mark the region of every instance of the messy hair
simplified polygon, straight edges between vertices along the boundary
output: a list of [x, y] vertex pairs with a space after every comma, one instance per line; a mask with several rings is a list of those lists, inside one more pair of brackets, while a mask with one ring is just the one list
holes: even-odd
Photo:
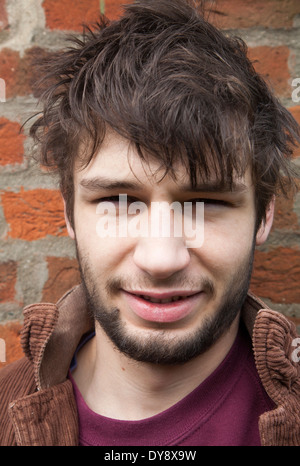
[[[229, 37], [212, 25], [192, 2], [181, 0], [139, 0], [125, 6], [123, 15], [119, 20], [110, 22], [103, 16], [93, 28], [86, 28], [82, 37], [72, 37], [70, 48], [57, 52], [43, 64], [43, 90], [41, 94], [42, 112], [31, 128], [31, 134], [40, 144], [40, 160], [42, 164], [55, 169], [59, 173], [61, 191], [66, 201], [68, 219], [73, 222], [73, 178], [75, 161], [88, 165], [100, 147], [107, 130], [112, 129], [130, 141], [143, 161], [154, 158], [167, 173], [176, 177], [174, 162], [180, 162], [186, 167], [192, 186], [213, 176], [226, 185], [230, 184], [235, 176], [243, 176], [247, 167], [251, 167], [256, 199], [257, 226], [264, 220], [267, 207], [273, 196], [280, 192], [286, 194], [294, 191], [297, 185], [291, 160], [294, 146], [299, 142], [299, 128], [293, 117], [282, 105], [256, 71], [247, 56], [247, 47], [241, 39]], [[83, 153], [79, 153], [79, 147], [88, 147]]]

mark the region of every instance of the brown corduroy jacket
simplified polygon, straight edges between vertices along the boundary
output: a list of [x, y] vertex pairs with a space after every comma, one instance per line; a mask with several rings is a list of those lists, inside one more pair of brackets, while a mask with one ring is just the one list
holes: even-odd
[[[0, 374], [0, 445], [49, 446], [70, 446], [78, 444], [78, 426], [77, 409], [71, 382], [67, 378], [70, 363], [76, 348], [83, 335], [91, 330], [93, 324], [89, 318], [81, 285], [71, 290], [56, 304], [34, 304], [25, 308], [22, 341], [25, 357], [1, 369]], [[270, 310], [259, 300], [249, 293], [242, 310], [242, 316], [253, 342], [253, 349], [258, 373], [268, 394], [275, 404], [276, 408], [261, 415], [259, 422], [261, 444], [267, 446], [300, 446], [300, 364], [294, 356], [297, 336], [295, 326], [280, 313]]]

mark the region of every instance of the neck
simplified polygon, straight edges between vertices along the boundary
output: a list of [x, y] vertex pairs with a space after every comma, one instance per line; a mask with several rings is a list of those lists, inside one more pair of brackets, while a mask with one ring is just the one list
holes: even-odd
[[87, 404], [94, 412], [114, 419], [125, 420], [138, 420], [153, 416], [165, 410], [186, 396], [207, 378], [221, 363], [229, 351], [237, 335], [239, 319], [237, 318], [226, 333], [208, 350], [185, 364], [168, 366], [134, 361], [115, 349], [100, 327], [96, 327], [96, 336], [86, 344], [78, 354], [78, 364], [73, 376], [80, 391]]

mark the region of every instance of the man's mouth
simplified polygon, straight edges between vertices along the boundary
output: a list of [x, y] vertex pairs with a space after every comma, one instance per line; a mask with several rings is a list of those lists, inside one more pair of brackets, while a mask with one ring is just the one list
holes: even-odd
[[149, 292], [145, 293], [133, 291], [128, 291], [122, 290], [124, 298], [132, 311], [137, 315], [146, 321], [159, 322], [172, 322], [180, 320], [187, 316], [194, 310], [197, 303], [203, 292], [192, 291], [164, 292], [165, 293]]
[[161, 299], [148, 296], [149, 295], [137, 295], [141, 298], [144, 299], [153, 303], [166, 304], [166, 303], [175, 302], [183, 299], [187, 297], [185, 296], [174, 296], [170, 298]]

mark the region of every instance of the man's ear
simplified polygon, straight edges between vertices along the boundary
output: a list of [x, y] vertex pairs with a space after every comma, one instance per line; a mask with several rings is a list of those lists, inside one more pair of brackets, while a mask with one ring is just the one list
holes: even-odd
[[267, 208], [265, 221], [262, 222], [257, 232], [256, 237], [256, 244], [257, 246], [263, 244], [267, 239], [271, 229], [273, 223], [275, 206], [275, 196], [273, 196], [273, 197]]
[[74, 240], [75, 238], [75, 233], [73, 228], [71, 224], [67, 214], [66, 203], [65, 199], [63, 197], [64, 211], [64, 215], [66, 223], [68, 233], [70, 237]]

